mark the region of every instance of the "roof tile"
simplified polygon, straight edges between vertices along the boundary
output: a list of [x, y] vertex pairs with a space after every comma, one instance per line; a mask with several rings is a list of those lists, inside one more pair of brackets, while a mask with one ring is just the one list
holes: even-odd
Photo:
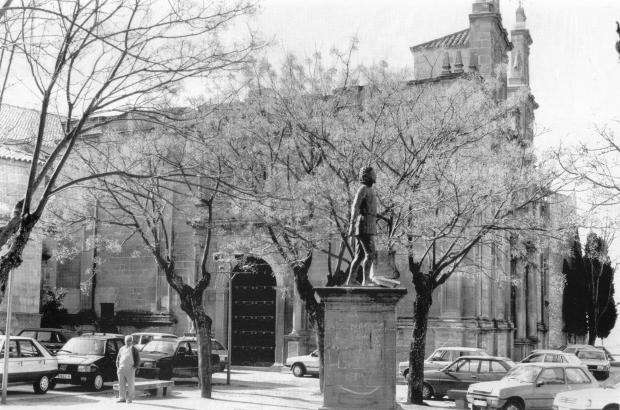
[[427, 42], [413, 46], [409, 49], [412, 51], [418, 51], [426, 49], [447, 48], [456, 48], [469, 47], [469, 28], [468, 28]]

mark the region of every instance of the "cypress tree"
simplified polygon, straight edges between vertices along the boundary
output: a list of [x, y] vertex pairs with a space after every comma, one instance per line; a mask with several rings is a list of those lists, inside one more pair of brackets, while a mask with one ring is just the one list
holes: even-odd
[[584, 265], [580, 240], [577, 231], [573, 239], [570, 254], [563, 260], [563, 272], [565, 279], [565, 284], [563, 294], [562, 314], [564, 325], [564, 330], [568, 335], [577, 336], [582, 336], [586, 334], [588, 330], [587, 322], [588, 298], [586, 293], [587, 283], [585, 273], [583, 269]]

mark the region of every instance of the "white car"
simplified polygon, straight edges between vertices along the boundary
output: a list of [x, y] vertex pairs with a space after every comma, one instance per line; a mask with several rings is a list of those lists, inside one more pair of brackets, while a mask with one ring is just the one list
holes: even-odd
[[179, 337], [175, 335], [167, 333], [151, 332], [139, 332], [131, 334], [133, 341], [134, 347], [135, 345], [138, 350], [142, 350], [145, 345], [149, 342], [153, 340], [175, 340]]
[[620, 382], [618, 384], [604, 388], [595, 388], [576, 391], [564, 392], [556, 395], [553, 404], [553, 409], [560, 410], [566, 410], [570, 409], [579, 410], [599, 410], [618, 409], [620, 405]]
[[[49, 389], [54, 387], [53, 379], [58, 372], [58, 364], [57, 360], [49, 351], [33, 338], [25, 337], [11, 336], [9, 347], [8, 380], [9, 385], [19, 385], [28, 384], [32, 385], [35, 393], [41, 394], [46, 393]], [[0, 370], [4, 365], [4, 349], [5, 337], [0, 339], [1, 352], [0, 350]], [[3, 375], [0, 371], [0, 381]]]
[[211, 340], [212, 348], [211, 353], [219, 355], [219, 364], [218, 371], [224, 371], [225, 368], [228, 361], [228, 351], [220, 342], [213, 338]]
[[[442, 347], [435, 350], [424, 362], [424, 370], [437, 370], [446, 367], [460, 357], [465, 356], [491, 356], [482, 349], [470, 347]], [[409, 371], [409, 361], [399, 362], [398, 368], [399, 374], [406, 378]]]
[[319, 374], [319, 353], [317, 349], [311, 353], [307, 355], [301, 356], [297, 356], [291, 357], [286, 359], [285, 365], [290, 368], [294, 376], [298, 377], [302, 377], [306, 374], [317, 375]]
[[581, 360], [574, 354], [565, 352], [558, 350], [534, 350], [531, 354], [525, 357], [520, 363], [535, 363], [542, 362], [563, 363], [567, 363], [579, 365], [583, 364]]

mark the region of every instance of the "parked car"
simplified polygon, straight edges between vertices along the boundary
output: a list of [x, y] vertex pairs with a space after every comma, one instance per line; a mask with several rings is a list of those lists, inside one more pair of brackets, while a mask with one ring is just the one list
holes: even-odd
[[559, 350], [534, 350], [531, 354], [524, 358], [520, 363], [534, 363], [543, 362], [568, 363], [580, 365], [583, 364], [579, 358], [575, 355], [571, 353], [567, 353]]
[[[437, 369], [441, 369], [448, 365], [461, 356], [490, 356], [487, 352], [482, 349], [470, 347], [443, 347], [435, 350], [424, 362], [424, 370]], [[398, 367], [399, 369], [399, 374], [402, 374], [406, 379], [409, 371], [409, 361], [404, 361], [399, 363]]]
[[571, 344], [559, 349], [567, 353], [571, 353], [575, 355], [578, 350], [587, 349], [594, 349], [596, 348], [592, 346], [587, 344]]
[[[34, 338], [19, 336], [10, 336], [9, 346], [8, 377], [8, 384], [13, 385], [32, 384], [35, 393], [41, 394], [45, 393], [54, 386], [52, 381], [58, 370], [58, 366], [56, 358], [39, 343]], [[4, 348], [5, 338], [1, 338], [0, 343], [1, 348], [0, 355], [0, 370], [4, 365]], [[0, 372], [0, 382], [2, 379], [2, 372]]]
[[102, 390], [105, 381], [115, 381], [117, 377], [116, 370], [116, 359], [118, 351], [124, 344], [123, 335], [109, 334], [95, 334], [78, 336], [71, 339], [57, 352], [58, 366], [58, 373], [55, 379], [56, 383], [67, 383], [87, 386], [96, 391]]
[[605, 352], [610, 363], [611, 367], [620, 367], [620, 346], [610, 347], [609, 348], [601, 346], [597, 348], [599, 348]]
[[587, 367], [590, 372], [599, 380], [606, 380], [609, 376], [611, 366], [606, 354], [603, 350], [592, 348], [583, 349], [577, 350], [576, 355]]
[[462, 356], [449, 365], [440, 370], [424, 370], [423, 398], [427, 400], [434, 397], [439, 399], [446, 395], [448, 390], [466, 390], [470, 384], [485, 381], [499, 380], [507, 374], [508, 370], [516, 364], [508, 358], [485, 356]]
[[307, 374], [312, 375], [319, 375], [319, 354], [318, 350], [316, 350], [307, 355], [299, 356], [295, 356], [287, 358], [285, 365], [290, 368], [291, 371], [295, 377], [302, 377]]
[[492, 408], [498, 408], [516, 410], [531, 409], [551, 409], [556, 394], [570, 390], [581, 390], [595, 387], [599, 384], [588, 371], [586, 366], [567, 363], [528, 363], [515, 365], [500, 381], [476, 383], [469, 386], [466, 397], [471, 409]]
[[602, 387], [580, 390], [576, 392], [564, 392], [556, 395], [553, 405], [553, 410], [566, 410], [570, 409], [579, 410], [607, 410], [618, 409], [620, 405], [620, 383], [613, 386]]
[[173, 334], [154, 332], [139, 332], [131, 334], [133, 340], [133, 344], [138, 350], [142, 350], [143, 347], [148, 343], [153, 340], [168, 339], [176, 339], [179, 337]]
[[20, 331], [19, 336], [30, 337], [36, 340], [53, 354], [55, 354], [68, 340], [77, 335], [77, 333], [68, 329], [56, 328], [27, 328]]
[[[190, 377], [198, 377], [198, 346], [195, 338], [187, 337], [173, 339], [165, 339], [153, 340], [145, 345], [140, 354], [140, 364], [136, 372], [136, 376], [149, 379], [154, 379], [169, 380], [173, 377], [189, 378]], [[219, 369], [219, 355], [215, 353], [211, 353], [211, 362], [213, 373]]]
[[211, 345], [212, 353], [219, 355], [219, 360], [218, 371], [223, 371], [226, 367], [228, 360], [228, 351], [218, 340], [211, 338]]

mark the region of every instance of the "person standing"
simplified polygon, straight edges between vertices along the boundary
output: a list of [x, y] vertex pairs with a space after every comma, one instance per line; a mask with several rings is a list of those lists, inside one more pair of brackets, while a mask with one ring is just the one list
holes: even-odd
[[132, 337], [128, 335], [124, 338], [125, 345], [120, 348], [116, 359], [118, 383], [119, 383], [119, 397], [118, 402], [126, 401], [127, 403], [131, 403], [133, 399], [135, 391], [135, 371], [140, 362], [139, 353], [136, 347], [134, 346]]

